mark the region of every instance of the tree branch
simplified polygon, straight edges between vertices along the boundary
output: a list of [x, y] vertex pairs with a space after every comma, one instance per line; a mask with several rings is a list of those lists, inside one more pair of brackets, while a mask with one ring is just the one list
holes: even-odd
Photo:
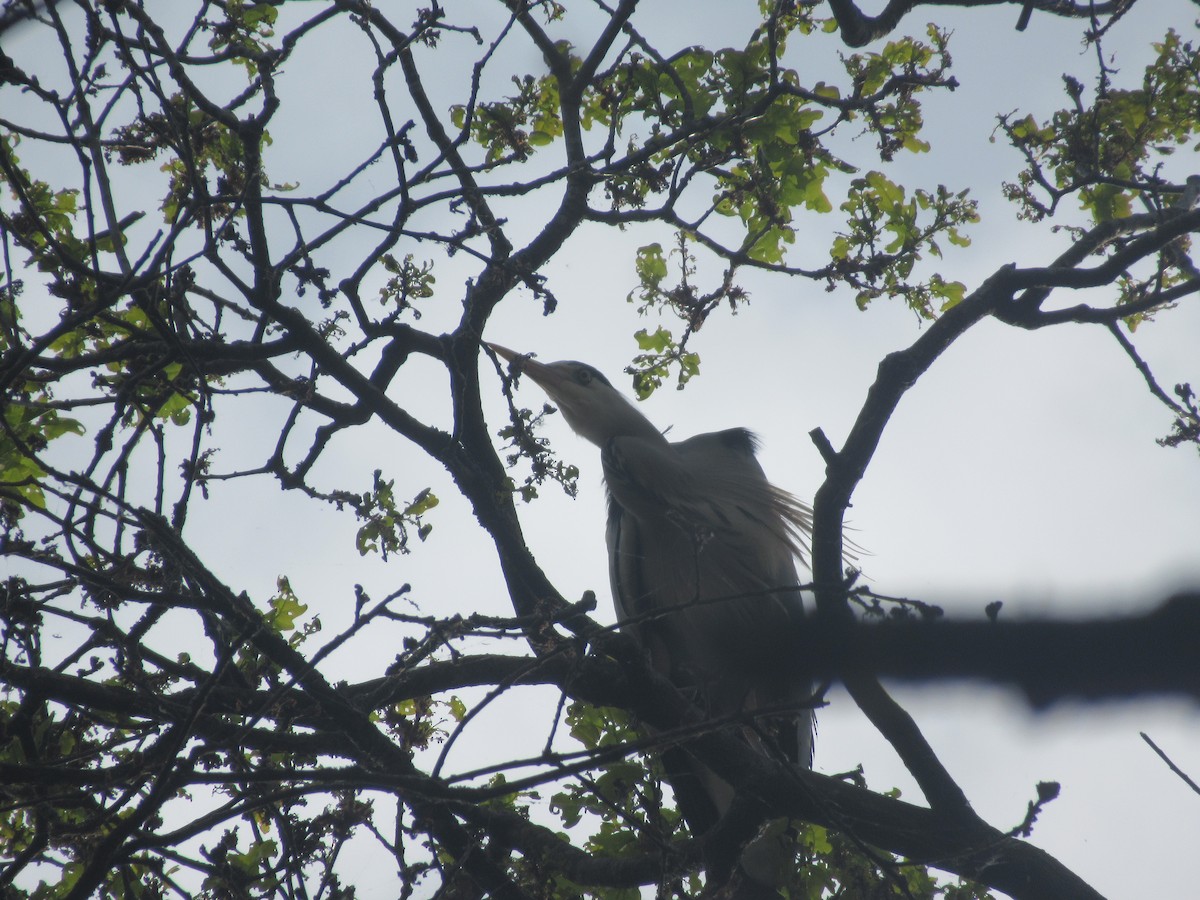
[[889, 0], [882, 12], [874, 16], [865, 15], [854, 0], [830, 0], [830, 6], [846, 44], [852, 47], [860, 47], [886, 36], [896, 28], [903, 17], [918, 6], [944, 6], [977, 7], [1010, 4], [1023, 7], [1016, 24], [1019, 31], [1023, 29], [1022, 23], [1027, 23], [1032, 9], [1065, 17], [1087, 19], [1121, 14], [1133, 5], [1134, 0], [1112, 0], [1108, 2], [1072, 2], [1068, 0]]

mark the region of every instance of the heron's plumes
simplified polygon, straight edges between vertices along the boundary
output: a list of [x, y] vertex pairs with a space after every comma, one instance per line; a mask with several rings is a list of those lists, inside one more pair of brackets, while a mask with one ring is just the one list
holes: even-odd
[[700, 435], [673, 445], [686, 461], [700, 505], [708, 508], [711, 517], [725, 526], [721, 530], [728, 540], [745, 544], [765, 540], [788, 547], [805, 567], [810, 556], [812, 510], [808, 505], [768, 481], [755, 456], [758, 446], [757, 437], [745, 429], [732, 429], [725, 431]]

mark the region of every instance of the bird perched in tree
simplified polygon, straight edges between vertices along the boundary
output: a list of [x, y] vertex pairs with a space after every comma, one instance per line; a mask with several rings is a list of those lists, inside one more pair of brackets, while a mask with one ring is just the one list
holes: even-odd
[[[812, 509], [769, 482], [755, 456], [756, 439], [747, 429], [735, 428], [671, 442], [592, 366], [571, 360], [545, 364], [491, 343], [487, 346], [540, 386], [558, 406], [571, 429], [599, 447], [609, 502], [607, 537], [611, 586], [618, 620], [643, 647], [654, 667], [693, 696], [712, 719], [782, 707], [786, 712], [757, 719], [746, 735], [757, 747], [805, 767], [811, 766], [814, 719], [810, 705], [813, 686], [794, 676], [795, 666], [785, 664], [789, 640], [804, 617], [795, 562], [807, 555]], [[695, 834], [706, 831], [728, 807], [733, 795], [729, 785], [679, 750], [663, 758], [681, 810]], [[753, 870], [748, 847], [741, 864], [756, 881], [772, 881], [771, 875]], [[773, 865], [763, 858], [756, 867]]]

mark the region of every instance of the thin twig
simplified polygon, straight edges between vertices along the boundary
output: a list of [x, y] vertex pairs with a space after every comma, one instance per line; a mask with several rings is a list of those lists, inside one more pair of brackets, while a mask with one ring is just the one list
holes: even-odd
[[1144, 732], [1139, 732], [1141, 737], [1156, 753], [1173, 772], [1177, 775], [1196, 793], [1200, 795], [1200, 786], [1176, 765], [1154, 741]]
[[1109, 323], [1108, 328], [1117, 341], [1146, 381], [1151, 393], [1175, 413], [1184, 419], [1191, 418], [1190, 413], [1168, 396], [1156, 380], [1149, 367], [1139, 354], [1134, 346], [1122, 332], [1116, 323]]

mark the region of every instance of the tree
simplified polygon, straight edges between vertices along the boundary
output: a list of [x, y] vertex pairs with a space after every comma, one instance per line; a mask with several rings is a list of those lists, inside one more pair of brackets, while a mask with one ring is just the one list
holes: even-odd
[[[552, 3], [500, 3], [466, 14], [436, 6], [402, 14], [367, 2], [150, 4], [146, 2], [7, 4], [0, 143], [4, 277], [0, 301], [4, 406], [0, 475], [8, 569], [3, 608], [3, 884], [17, 895], [351, 896], [359, 859], [399, 873], [401, 896], [624, 897], [647, 885], [665, 897], [697, 894], [704, 862], [730, 855], [768, 819], [792, 818], [804, 856], [790, 895], [979, 896], [988, 888], [1019, 897], [1097, 896], [1079, 875], [1024, 840], [1056, 786], [1041, 785], [1026, 820], [1007, 832], [981, 820], [908, 715], [879, 684], [888, 647], [940, 633], [927, 604], [889, 600], [843, 575], [845, 512], [903, 395], [971, 328], [987, 320], [1026, 329], [1104, 326], [1170, 412], [1169, 444], [1195, 443], [1200, 425], [1191, 388], [1162, 389], [1131, 340], [1132, 329], [1189, 301], [1199, 286], [1189, 241], [1200, 220], [1184, 150], [1196, 139], [1197, 52], [1179, 33], [1166, 33], [1145, 73], [1117, 72], [1103, 49], [1111, 28], [1140, 14], [1133, 4], [1007, 3], [1014, 13], [1081, 19], [1097, 63], [1090, 83], [1068, 77], [1061, 111], [1003, 115], [997, 133], [1025, 163], [1007, 190], [1020, 216], [1042, 226], [1050, 255], [1001, 264], [971, 285], [935, 272], [943, 252], [966, 244], [978, 210], [962, 186], [909, 188], [893, 177], [898, 157], [928, 151], [922, 103], [956, 86], [945, 29], [909, 29], [919, 2], [892, 2], [875, 18], [845, 0], [765, 3], [728, 47], [678, 46], [636, 1], [571, 10]], [[815, 504], [812, 580], [818, 615], [798, 645], [797, 662], [839, 679], [914, 775], [925, 805], [874, 792], [854, 778], [793, 771], [754, 751], [650, 670], [627, 640], [593, 616], [595, 596], [565, 597], [526, 546], [516, 510], [553, 483], [574, 491], [578, 469], [554, 454], [505, 370], [479, 350], [499, 311], [534, 298], [548, 316], [571, 302], [548, 272], [574, 242], [621, 228], [636, 236], [634, 304], [672, 324], [642, 329], [630, 373], [639, 395], [699, 374], [695, 333], [725, 306], [744, 309], [749, 278], [823, 286], [866, 307], [891, 297], [928, 324], [909, 348], [883, 358], [875, 384], [845, 437], [814, 436], [827, 467]], [[398, 557], [417, 555], [445, 516], [474, 517], [495, 551], [511, 610], [479, 615], [472, 597], [425, 599], [437, 584], [400, 584]], [[740, 800], [711, 834], [688, 835], [658, 777], [655, 749], [679, 743], [736, 786]], [[985, 671], [1050, 696], [1076, 692], [1194, 691], [1179, 646], [1164, 644], [1136, 655], [1107, 682], [1060, 684], [1055, 672]], [[447, 764], [462, 744], [493, 739], [477, 723], [522, 691], [544, 703], [543, 753], [465, 771]], [[299, 514], [313, 549], [254, 541], [280, 574], [273, 590], [245, 586], [235, 556], [206, 523], [233, 530], [247, 507], [283, 530]], [[352, 545], [362, 558], [319, 606], [287, 576], [299, 555]], [[1144, 626], [1179, 639], [1195, 608], [1183, 599]], [[1004, 635], [955, 633], [966, 670]], [[436, 548], [436, 566], [470, 565], [477, 544]], [[935, 887], [922, 860], [979, 885]], [[821, 51], [830, 67], [817, 77], [795, 61]], [[1122, 680], [1154, 661], [1162, 679]], [[394, 642], [389, 657], [366, 651], [382, 636]], [[895, 629], [858, 627], [859, 620], [897, 619]], [[938, 660], [924, 678], [963, 672]], [[862, 52], [828, 54], [835, 40]], [[371, 461], [344, 455], [371, 444]]]

